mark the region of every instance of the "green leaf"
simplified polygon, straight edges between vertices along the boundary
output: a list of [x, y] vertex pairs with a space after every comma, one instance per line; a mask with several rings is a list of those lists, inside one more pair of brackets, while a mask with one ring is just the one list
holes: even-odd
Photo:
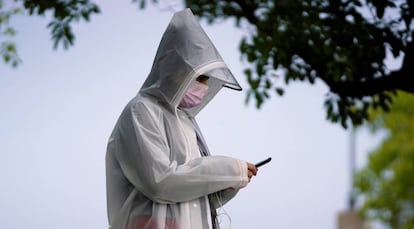
[[140, 8], [143, 9], [146, 7], [146, 1], [145, 0], [141, 0], [140, 3]]
[[284, 89], [280, 88], [276, 88], [276, 90], [275, 88], [276, 92], [279, 96], [283, 96], [284, 94]]

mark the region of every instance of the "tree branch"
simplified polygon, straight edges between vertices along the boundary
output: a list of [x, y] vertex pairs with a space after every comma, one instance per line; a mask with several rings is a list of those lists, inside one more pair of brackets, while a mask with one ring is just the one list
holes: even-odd
[[396, 89], [402, 90], [414, 94], [414, 85], [412, 82], [412, 75], [414, 71], [414, 42], [409, 42], [404, 50], [404, 57], [403, 64], [400, 70], [394, 71], [387, 75], [383, 77], [375, 79], [371, 79], [367, 81], [363, 82], [336, 82], [330, 81], [321, 77], [328, 85], [330, 87], [331, 91], [343, 96], [359, 97], [377, 94], [382, 91]]
[[249, 4], [250, 1], [242, 0], [237, 0], [233, 1], [235, 2], [239, 5], [243, 12], [243, 16], [253, 25], [255, 25], [258, 27], [257, 21], [258, 23], [258, 19], [255, 15], [255, 10], [256, 10], [258, 6], [252, 2]]
[[403, 74], [401, 70], [399, 71], [395, 71], [386, 76], [376, 79], [369, 80], [364, 82], [335, 82], [320, 78], [327, 83], [331, 91], [343, 96], [358, 97], [374, 95], [387, 90], [397, 89], [405, 91], [410, 93], [414, 93], [414, 87], [411, 82], [410, 75]]

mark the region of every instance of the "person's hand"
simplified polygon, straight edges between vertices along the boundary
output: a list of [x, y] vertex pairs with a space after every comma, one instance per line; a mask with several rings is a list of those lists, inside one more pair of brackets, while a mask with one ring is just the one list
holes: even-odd
[[254, 175], [255, 177], [257, 173], [257, 169], [255, 165], [248, 162], [247, 161], [248, 175], [248, 179], [249, 183], [251, 179]]

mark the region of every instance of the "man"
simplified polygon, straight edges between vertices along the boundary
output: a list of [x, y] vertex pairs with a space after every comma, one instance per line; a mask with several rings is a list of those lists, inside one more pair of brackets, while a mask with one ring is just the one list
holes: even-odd
[[175, 13], [162, 38], [151, 71], [139, 92], [128, 104], [123, 111], [112, 133], [107, 146], [106, 163], [108, 218], [111, 229], [195, 229], [218, 228], [215, 218], [215, 209], [224, 204], [236, 194], [240, 188], [245, 187], [257, 170], [253, 164], [238, 159], [222, 156], [211, 156], [194, 117], [223, 87], [241, 90], [240, 86], [203, 30], [189, 9]]

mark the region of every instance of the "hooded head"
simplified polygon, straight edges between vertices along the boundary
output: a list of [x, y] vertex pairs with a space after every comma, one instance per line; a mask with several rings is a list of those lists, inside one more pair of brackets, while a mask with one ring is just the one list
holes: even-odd
[[196, 115], [217, 93], [223, 86], [240, 91], [241, 87], [230, 71], [215, 47], [194, 16], [189, 8], [185, 10], [175, 13], [163, 35], [156, 54], [151, 71], [140, 91], [141, 94], [148, 94], [156, 97], [164, 104], [173, 111], [177, 108], [191, 84], [199, 75], [204, 75], [209, 77], [208, 84], [208, 90], [206, 95], [201, 103], [194, 107], [186, 109], [190, 115]]

